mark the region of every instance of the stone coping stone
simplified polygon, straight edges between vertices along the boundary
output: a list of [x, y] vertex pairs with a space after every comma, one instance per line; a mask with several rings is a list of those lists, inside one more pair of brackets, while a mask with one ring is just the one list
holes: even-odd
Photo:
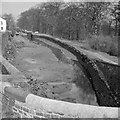
[[61, 114], [73, 117], [86, 118], [118, 118], [118, 110], [120, 110], [119, 108], [113, 107], [101, 107], [89, 105], [78, 104], [72, 103], [56, 100], [49, 99], [37, 96], [32, 94], [28, 94], [28, 95], [25, 100], [27, 105], [31, 106], [37, 109], [43, 109], [48, 112], [52, 112], [54, 113]]
[[25, 102], [25, 100], [27, 96], [29, 93], [25, 91], [20, 88], [9, 87], [5, 87], [4, 89], [5, 93], [8, 97], [11, 97], [15, 99], [16, 100], [20, 101], [21, 102]]

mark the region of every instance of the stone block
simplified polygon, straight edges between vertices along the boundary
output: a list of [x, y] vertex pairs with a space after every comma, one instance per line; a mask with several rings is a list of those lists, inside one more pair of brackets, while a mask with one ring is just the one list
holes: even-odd
[[33, 115], [29, 114], [28, 117], [29, 118], [33, 118]]
[[22, 113], [26, 116], [27, 116], [27, 113], [25, 112]]
[[18, 110], [19, 113], [22, 114], [23, 114], [23, 111], [22, 110]]
[[59, 118], [59, 115], [57, 114], [52, 113], [51, 116], [51, 118]]
[[21, 117], [22, 118], [26, 118], [28, 117], [22, 114]]
[[21, 109], [21, 106], [20, 106], [16, 104], [15, 105], [16, 108]]
[[35, 111], [33, 109], [29, 109], [29, 113], [33, 115], [35, 114]]
[[21, 118], [21, 114], [19, 113], [14, 113], [15, 118]]
[[40, 119], [40, 116], [38, 116], [34, 115], [34, 118], [36, 118]]
[[9, 100], [9, 105], [10, 107], [15, 105], [15, 99], [11, 98]]
[[36, 115], [41, 116], [43, 116], [43, 113], [40, 111], [36, 111]]
[[24, 111], [29, 113], [29, 109], [25, 107], [22, 107], [23, 111]]
[[13, 106], [12, 107], [13, 112], [18, 112], [18, 109]]
[[51, 115], [48, 113], [44, 113], [44, 117], [47, 118], [51, 118]]

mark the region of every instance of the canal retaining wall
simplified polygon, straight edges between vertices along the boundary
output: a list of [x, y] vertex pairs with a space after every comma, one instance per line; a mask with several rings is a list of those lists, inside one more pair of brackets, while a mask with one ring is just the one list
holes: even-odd
[[84, 73], [89, 80], [96, 95], [98, 105], [102, 106], [115, 107], [120, 107], [120, 87], [119, 89], [120, 83], [120, 73], [119, 75], [120, 68], [119, 64], [114, 62], [108, 61], [107, 61], [101, 57], [101, 60], [99, 57], [95, 56], [94, 55], [94, 51], [93, 54], [89, 55], [89, 51], [81, 49], [77, 49], [74, 45], [71, 45], [65, 42], [64, 41], [49, 35], [45, 34], [37, 34], [30, 32], [26, 32], [28, 36], [28, 39], [33, 42], [33, 41], [37, 43], [38, 41], [39, 43], [40, 38], [44, 38], [47, 41], [49, 41], [56, 44], [72, 53], [74, 55], [75, 55]]
[[[34, 95], [26, 92], [19, 88], [15, 88], [6, 83], [6, 85], [4, 88], [2, 95], [3, 96], [2, 98], [4, 102], [3, 104], [4, 108], [4, 110], [9, 108], [10, 109], [11, 109], [14, 114], [21, 118], [118, 118], [119, 116], [118, 111], [119, 113], [119, 108], [113, 107], [104, 107], [96, 106], [71, 103], [62, 101], [49, 99]], [[0, 88], [1, 86], [3, 84], [0, 84]]]
[[[119, 116], [119, 108], [117, 107], [110, 107], [100, 106], [96, 106], [81, 104], [72, 103], [56, 100], [45, 98], [38, 96], [32, 94], [22, 90], [21, 88], [17, 88], [13, 87], [10, 83], [1, 81], [0, 84], [0, 94], [2, 97], [2, 109], [3, 113], [6, 109], [10, 109], [17, 117], [22, 118], [118, 118]], [[14, 73], [18, 73], [19, 71], [6, 60], [3, 58], [2, 57], [3, 61], [3, 63], [8, 70], [14, 69]]]

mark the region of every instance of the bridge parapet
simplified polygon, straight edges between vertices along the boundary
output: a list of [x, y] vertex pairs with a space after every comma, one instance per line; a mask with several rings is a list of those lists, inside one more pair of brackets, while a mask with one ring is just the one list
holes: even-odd
[[[6, 86], [4, 89], [4, 93], [1, 93], [0, 94], [2, 94], [2, 99], [3, 103], [2, 108], [3, 113], [6, 109], [7, 111], [9, 110], [14, 116], [21, 118], [118, 118], [119, 113], [118, 115], [119, 108], [113, 107], [104, 107], [88, 105], [78, 104], [72, 103], [56, 100], [49, 99], [34, 95], [29, 93], [29, 94], [22, 90], [23, 89], [14, 88], [10, 86]], [[21, 93], [23, 94], [20, 94]]]

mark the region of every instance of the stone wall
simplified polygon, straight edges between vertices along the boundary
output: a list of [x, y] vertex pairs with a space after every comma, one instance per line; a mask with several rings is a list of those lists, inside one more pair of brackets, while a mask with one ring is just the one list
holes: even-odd
[[[12, 117], [15, 116], [13, 117], [24, 118], [59, 118], [60, 116], [61, 115], [57, 114], [50, 112], [50, 113], [46, 111], [39, 108], [35, 109], [37, 108], [30, 106], [32, 105], [28, 105], [25, 101], [26, 97], [25, 94], [29, 94], [27, 93], [26, 92], [16, 88], [14, 88], [11, 86], [9, 86], [9, 83], [6, 83], [5, 87], [1, 82], [0, 85], [0, 87], [4, 89], [3, 91], [5, 92], [2, 92], [2, 89], [0, 93], [1, 99], [0, 101], [2, 102], [2, 112], [4, 113], [9, 111], [9, 113], [10, 111], [12, 115], [13, 113]], [[19, 93], [22, 92], [22, 94]], [[4, 87], [2, 87], [3, 85]], [[9, 117], [11, 117], [10, 115]]]
[[3, 107], [4, 107], [3, 113], [5, 109], [9, 110], [8, 109], [12, 111], [13, 112], [13, 116], [19, 118], [57, 118], [61, 117], [58, 115], [60, 114], [48, 113], [40, 109], [35, 110], [37, 109], [34, 108], [26, 105], [27, 104], [16, 100], [13, 98], [9, 96], [9, 97], [5, 95], [4, 94], [2, 99], [4, 99]]
[[[98, 55], [94, 56], [94, 53], [89, 54], [91, 53], [89, 51], [81, 49], [77, 49], [74, 45], [71, 45], [67, 43], [66, 42], [52, 36], [45, 34], [37, 34], [30, 32], [28, 32], [28, 39], [31, 41], [39, 42], [39, 39], [37, 38], [43, 38], [47, 40], [45, 41], [49, 41], [54, 43], [67, 50], [73, 54], [74, 55], [75, 55], [80, 65], [81, 66], [84, 73], [89, 80], [96, 95], [98, 105], [102, 106], [115, 107], [120, 107], [120, 88], [119, 90], [120, 82], [119, 83], [120, 78], [118, 72], [120, 69], [120, 67], [118, 63], [113, 62], [109, 60], [109, 61], [103, 58], [100, 58]], [[112, 68], [111, 76], [106, 74], [108, 72], [109, 74]], [[110, 69], [105, 68], [106, 64]], [[98, 64], [99, 62], [99, 66]], [[104, 72], [103, 70], [104, 68]]]
[[[0, 94], [2, 97], [2, 109], [3, 113], [6, 109], [9, 109], [14, 115], [15, 116], [21, 118], [116, 118], [120, 117], [119, 114], [119, 108], [117, 107], [104, 107], [88, 105], [78, 104], [72, 103], [56, 100], [45, 98], [28, 93], [24, 91], [20, 88], [14, 88], [10, 83], [0, 82]], [[13, 68], [15, 67], [11, 65], [3, 58], [2, 58], [4, 63], [5, 67], [6, 67], [9, 69], [13, 69], [14, 71], [14, 73], [19, 73], [19, 71]]]
[[[3, 112], [7, 109], [11, 110], [13, 112], [14, 116], [21, 118], [118, 118], [118, 108], [110, 107], [101, 107], [89, 105], [78, 104], [61, 101], [44, 98], [32, 94], [28, 94], [24, 91], [20, 90], [21, 89], [14, 88], [11, 86], [6, 86], [8, 87], [4, 87], [4, 93], [0, 93], [2, 94], [2, 98], [4, 102], [3, 105]], [[22, 92], [22, 94], [19, 96], [19, 91], [20, 92]], [[16, 97], [18, 98], [15, 97], [18, 96], [20, 97]], [[25, 96], [26, 93], [27, 95]], [[23, 99], [20, 98], [22, 97]], [[22, 100], [25, 99], [24, 101]], [[24, 94], [23, 93], [24, 92]]]

